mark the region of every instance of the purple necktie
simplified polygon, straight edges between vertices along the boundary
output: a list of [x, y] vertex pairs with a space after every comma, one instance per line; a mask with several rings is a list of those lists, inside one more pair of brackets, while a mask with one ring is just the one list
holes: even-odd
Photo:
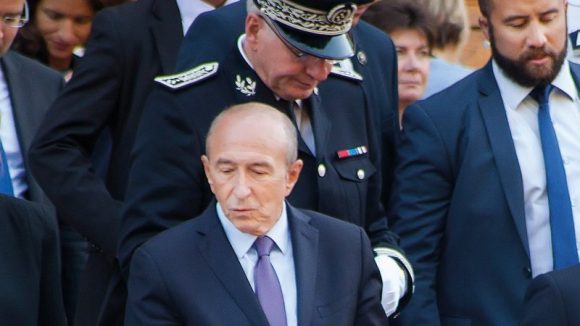
[[264, 312], [271, 326], [286, 326], [286, 316], [283, 295], [279, 281], [275, 271], [270, 261], [270, 253], [274, 245], [274, 241], [270, 238], [266, 236], [261, 236], [256, 239], [254, 245], [258, 253], [258, 259], [254, 271], [255, 291]]

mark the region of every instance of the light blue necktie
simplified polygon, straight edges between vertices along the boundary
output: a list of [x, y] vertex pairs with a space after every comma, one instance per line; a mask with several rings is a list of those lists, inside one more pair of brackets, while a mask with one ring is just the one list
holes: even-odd
[[553, 256], [555, 270], [561, 269], [579, 262], [577, 253], [575, 233], [573, 215], [564, 166], [558, 143], [557, 136], [550, 117], [549, 96], [554, 87], [551, 84], [538, 86], [532, 91], [531, 96], [539, 103], [538, 118], [539, 128], [546, 173], [546, 177], [549, 206]]
[[12, 196], [14, 195], [12, 184], [5, 152], [2, 145], [2, 143], [0, 140], [0, 193]]
[[286, 316], [283, 296], [279, 280], [273, 267], [270, 261], [270, 253], [275, 244], [273, 240], [266, 236], [261, 236], [256, 239], [254, 245], [259, 257], [254, 270], [255, 293], [269, 322], [270, 326], [286, 326]]

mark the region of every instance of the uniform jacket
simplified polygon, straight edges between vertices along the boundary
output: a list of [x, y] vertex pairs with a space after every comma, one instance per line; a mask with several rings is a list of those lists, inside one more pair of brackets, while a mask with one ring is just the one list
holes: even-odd
[[0, 262], [0, 319], [2, 324], [7, 325], [32, 326], [67, 326], [65, 316], [62, 292], [60, 266], [60, 251], [57, 222], [53, 211], [46, 206], [11, 197], [0, 195]]
[[534, 326], [546, 325], [565, 326], [580, 325], [580, 312], [578, 305], [580, 297], [580, 264], [560, 270], [540, 275], [533, 279], [526, 293], [523, 317], [522, 321], [519, 325], [526, 326]]
[[[394, 197], [395, 222], [393, 228], [401, 236], [401, 244], [414, 265], [416, 276], [415, 294], [401, 316], [401, 325], [513, 325], [519, 322], [523, 307], [524, 294], [532, 276], [525, 219], [522, 177], [502, 99], [490, 63], [443, 92], [409, 107], [404, 116]], [[580, 66], [571, 65], [573, 77], [578, 82], [580, 75]]]
[[[224, 59], [217, 63], [216, 72], [187, 86], [174, 90], [169, 87], [161, 85], [156, 88], [147, 103], [134, 148], [132, 168], [123, 223], [120, 258], [127, 268], [132, 251], [139, 245], [155, 234], [203, 211], [213, 197], [205, 179], [200, 158], [205, 152], [205, 136], [214, 117], [224, 109], [235, 104], [256, 101], [268, 104], [290, 115], [290, 102], [277, 99], [271, 90], [267, 88], [243, 59], [234, 41], [224, 56], [220, 47], [209, 48], [205, 51], [217, 51]], [[335, 94], [325, 97], [315, 94], [303, 102], [311, 109], [312, 123], [317, 152], [312, 154], [303, 141], [299, 139], [299, 156], [305, 163], [301, 176], [288, 200], [295, 206], [319, 211], [354, 223], [374, 232], [373, 236], [386, 242], [390, 240], [383, 211], [380, 202], [380, 153], [368, 107], [362, 106], [364, 95], [359, 84], [353, 81], [336, 79], [331, 82]], [[336, 153], [341, 150], [355, 148], [363, 145], [368, 149], [368, 153], [340, 159]], [[185, 74], [203, 71], [211, 66], [206, 65]]]
[[49, 204], [48, 199], [30, 172], [30, 165], [27, 154], [33, 138], [45, 115], [51, 102], [56, 98], [64, 83], [63, 79], [60, 74], [33, 60], [25, 57], [15, 52], [9, 51], [0, 59], [10, 95], [16, 131], [26, 172], [26, 182], [28, 186], [28, 191], [25, 195], [26, 199], [45, 204]]
[[[396, 58], [394, 46], [390, 38], [386, 34], [367, 23], [361, 20], [350, 32], [355, 48], [356, 55], [350, 60], [356, 74], [360, 75], [363, 79], [355, 83], [363, 90], [366, 103], [371, 109], [372, 117], [381, 142], [382, 150], [383, 206], [388, 209], [388, 201], [393, 178], [395, 150], [395, 137], [399, 128], [398, 121], [398, 95]], [[176, 66], [177, 71], [184, 71], [204, 62], [219, 60], [227, 51], [217, 53], [197, 50], [214, 47], [218, 44], [230, 44], [236, 41], [238, 36], [244, 32], [244, 23], [246, 15], [246, 1], [242, 0], [235, 3], [201, 15], [197, 18], [189, 29], [180, 48]], [[328, 96], [333, 97], [337, 92], [331, 84], [327, 81], [318, 86], [323, 98]], [[328, 80], [345, 79], [337, 70], [330, 75]], [[385, 240], [371, 234], [371, 240], [374, 245]], [[391, 242], [397, 241], [392, 237]]]
[[[178, 7], [174, 1], [160, 0], [140, 0], [140, 1], [103, 10], [95, 18], [85, 55], [75, 67], [74, 75], [62, 94], [51, 107], [47, 118], [43, 123], [30, 151], [31, 168], [39, 182], [59, 211], [59, 216], [70, 224], [93, 244], [86, 271], [81, 282], [81, 291], [77, 323], [81, 325], [113, 325], [121, 323], [125, 295], [115, 260], [122, 201], [124, 196], [129, 167], [129, 155], [146, 96], [151, 90], [154, 76], [172, 71], [182, 34], [182, 30]], [[95, 174], [90, 158], [97, 140], [105, 129], [111, 136], [111, 155], [105, 180]]]
[[[352, 222], [365, 228], [374, 247], [379, 245], [398, 249], [396, 236], [388, 230], [385, 214], [379, 202], [381, 190], [380, 180], [391, 180], [392, 170], [384, 167], [392, 166], [393, 155], [384, 155], [388, 160], [382, 160], [381, 154], [393, 152], [396, 115], [396, 76], [388, 73], [394, 71], [395, 62], [393, 44], [384, 34], [362, 22], [356, 27], [355, 39], [374, 46], [365, 48], [368, 52], [359, 47], [360, 58], [353, 63], [365, 76], [358, 78], [336, 72], [319, 86], [319, 92], [309, 100], [314, 117], [313, 122], [318, 152], [314, 157], [301, 142], [299, 155], [305, 162], [305, 167], [290, 200], [296, 206], [316, 210]], [[207, 62], [219, 62], [220, 77], [211, 78], [210, 82], [201, 82], [199, 96], [204, 97], [202, 102], [193, 95], [181, 95], [189, 90], [172, 92], [176, 95], [153, 95], [157, 104], [150, 104], [152, 112], [160, 112], [173, 103], [181, 102], [180, 106], [189, 107], [188, 115], [198, 124], [199, 139], [188, 144], [180, 142], [181, 149], [167, 155], [172, 167], [185, 165], [176, 161], [192, 155], [185, 147], [202, 147], [209, 120], [218, 112], [208, 113], [204, 108], [218, 107], [222, 109], [231, 104], [252, 101], [266, 102], [286, 112], [289, 103], [277, 101], [269, 91], [260, 91], [264, 86], [240, 59], [236, 44], [237, 38], [243, 31], [243, 24], [246, 13], [244, 1], [240, 2], [200, 15], [191, 26], [181, 47], [176, 69], [185, 70]], [[196, 162], [188, 165], [192, 172], [176, 174], [173, 182], [149, 180], [146, 171], [167, 168], [161, 161], [158, 149], [152, 150], [151, 143], [160, 125], [143, 127], [143, 141], [136, 148], [136, 161], [149, 162], [155, 157], [156, 164], [148, 163], [137, 169], [131, 179], [136, 181], [130, 188], [123, 227], [120, 253], [122, 264], [127, 268], [131, 253], [137, 246], [156, 233], [203, 209], [211, 196], [200, 171], [197, 153], [193, 158]], [[238, 65], [248, 72], [239, 74], [242, 79], [249, 75], [258, 84], [256, 95], [246, 96], [234, 88], [238, 73], [232, 70], [229, 77], [221, 73], [226, 67], [238, 69]], [[152, 200], [169, 194], [162, 189], [179, 189], [184, 195], [193, 190], [177, 186], [179, 177], [189, 185], [195, 180], [198, 190], [183, 199], [169, 198]], [[341, 160], [337, 159], [337, 151], [367, 145], [368, 154]], [[221, 89], [213, 79], [225, 78]], [[320, 177], [319, 165], [324, 165], [324, 176]], [[180, 133], [187, 130], [170, 123]], [[237, 58], [237, 64], [229, 63], [229, 58]], [[161, 116], [151, 116], [151, 123]], [[147, 151], [155, 152], [154, 156], [148, 156]], [[154, 175], [153, 179], [161, 179], [161, 175]], [[164, 140], [169, 135], [163, 130]], [[203, 103], [203, 105], [193, 105], [188, 103]], [[181, 100], [168, 99], [174, 96]], [[382, 62], [385, 68], [378, 68]], [[405, 260], [399, 253], [395, 255]]]
[[[126, 325], [212, 325], [267, 326], [268, 322], [219, 221], [214, 203], [201, 215], [159, 235], [138, 249], [133, 260], [129, 282], [129, 295]], [[296, 285], [298, 294], [297, 311], [299, 325], [389, 325], [380, 303], [381, 287], [380, 274], [374, 262], [369, 241], [363, 230], [355, 226], [317, 213], [298, 210], [287, 204], [289, 226], [292, 242], [296, 272]]]

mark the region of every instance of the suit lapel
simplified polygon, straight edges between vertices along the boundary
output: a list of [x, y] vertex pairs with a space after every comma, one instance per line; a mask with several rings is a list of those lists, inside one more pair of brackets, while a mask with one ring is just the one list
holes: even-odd
[[[35, 99], [33, 89], [44, 86], [36, 84], [33, 76], [24, 75], [21, 71], [21, 63], [13, 53], [9, 51], [2, 58], [2, 67], [10, 96], [11, 104], [17, 138], [25, 167], [28, 167], [28, 157], [27, 153], [37, 129], [41, 123], [47, 108], [40, 107]], [[28, 187], [28, 198], [36, 201], [47, 202], [48, 200], [30, 173], [26, 173], [26, 180]]]
[[[43, 115], [36, 112], [31, 112], [30, 94], [25, 93], [31, 91], [32, 87], [27, 80], [31, 76], [22, 76], [20, 72], [20, 65], [15, 62], [13, 57], [9, 51], [2, 59], [2, 66], [10, 95], [13, 115], [18, 138], [22, 152], [24, 153], [24, 149], [28, 148], [35, 133], [34, 126], [40, 124], [37, 120], [42, 118]], [[26, 161], [26, 154], [22, 156]]]
[[152, 11], [152, 19], [150, 26], [152, 32], [155, 40], [156, 46], [162, 67], [162, 73], [166, 74], [174, 72], [174, 67], [180, 43], [183, 38], [183, 33], [179, 10], [175, 1], [161, 0], [153, 0]]
[[239, 262], [237, 257], [230, 244], [220, 223], [215, 210], [215, 202], [212, 202], [201, 217], [197, 217], [204, 220], [198, 231], [204, 238], [198, 242], [198, 249], [210, 268], [240, 308], [252, 325], [267, 325], [267, 320], [255, 295]]
[[287, 204], [289, 223], [293, 249], [296, 274], [297, 298], [298, 298], [297, 309], [298, 325], [308, 325], [311, 323], [314, 306], [314, 301], [316, 284], [318, 251], [318, 230], [309, 225], [310, 218], [301, 212]]
[[509, 208], [517, 229], [518, 234], [529, 258], [529, 248], [527, 236], [523, 192], [523, 183], [520, 168], [504, 106], [499, 89], [493, 75], [491, 61], [486, 67], [479, 84], [479, 90], [482, 95], [479, 101], [479, 107], [487, 132], [490, 144]]

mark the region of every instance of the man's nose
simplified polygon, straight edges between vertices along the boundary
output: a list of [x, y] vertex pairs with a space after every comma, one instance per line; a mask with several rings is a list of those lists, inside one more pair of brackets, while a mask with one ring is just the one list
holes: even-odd
[[234, 194], [236, 197], [241, 199], [249, 196], [251, 192], [247, 179], [243, 174], [240, 174], [237, 178], [236, 182], [234, 186]]
[[529, 47], [538, 48], [543, 48], [547, 41], [546, 32], [545, 28], [539, 24], [532, 24], [529, 29], [527, 40], [528, 45]]

